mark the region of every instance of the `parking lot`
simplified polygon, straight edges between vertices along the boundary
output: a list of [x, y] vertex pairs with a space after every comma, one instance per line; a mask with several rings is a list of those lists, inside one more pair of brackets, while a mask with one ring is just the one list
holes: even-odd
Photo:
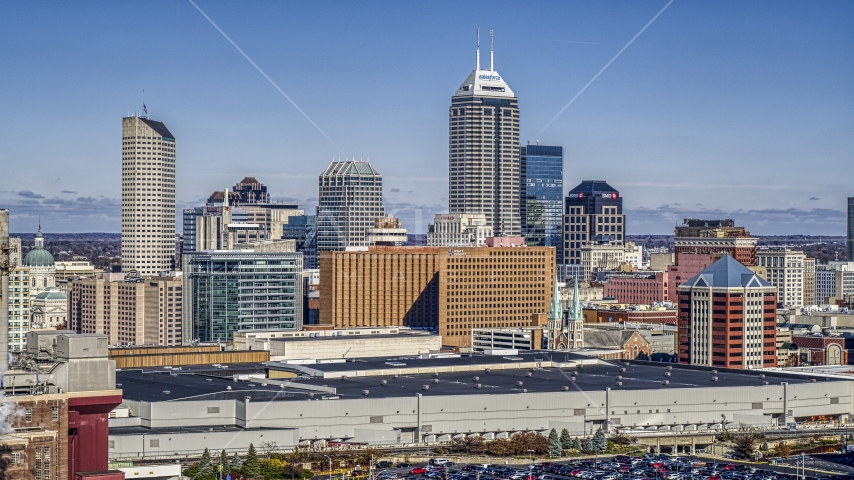
[[[569, 480], [577, 478], [595, 480], [623, 480], [668, 479], [672, 480], [707, 479], [760, 480], [805, 478], [792, 472], [783, 474], [784, 467], [771, 467], [764, 465], [748, 465], [740, 463], [711, 462], [683, 457], [645, 455], [641, 457], [618, 456], [602, 459], [576, 460], [564, 462], [540, 462], [527, 465], [485, 464], [455, 464], [438, 459], [432, 459], [431, 464], [401, 465], [375, 469], [375, 478], [379, 480]], [[808, 470], [806, 478], [829, 478], [828, 474], [815, 474]]]

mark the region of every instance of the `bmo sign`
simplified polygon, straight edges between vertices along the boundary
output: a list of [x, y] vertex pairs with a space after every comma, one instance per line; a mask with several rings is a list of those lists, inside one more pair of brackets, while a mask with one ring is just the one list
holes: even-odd
[[[612, 199], [617, 199], [618, 195], [617, 192], [612, 192], [608, 193], [593, 194], [593, 198]], [[585, 198], [585, 194], [582, 192], [573, 192], [568, 194], [568, 198], [575, 199], [581, 199]]]

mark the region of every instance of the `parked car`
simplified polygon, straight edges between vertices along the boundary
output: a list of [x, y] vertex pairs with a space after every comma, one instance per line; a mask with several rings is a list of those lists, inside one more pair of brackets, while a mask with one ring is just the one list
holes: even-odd
[[376, 468], [384, 469], [387, 468], [391, 468], [393, 465], [393, 463], [389, 461], [380, 461], [376, 463]]
[[424, 475], [427, 471], [425, 467], [416, 467], [412, 469], [408, 472], [412, 475]]
[[397, 464], [397, 468], [409, 468], [411, 465], [408, 463], [404, 462], [400, 462]]

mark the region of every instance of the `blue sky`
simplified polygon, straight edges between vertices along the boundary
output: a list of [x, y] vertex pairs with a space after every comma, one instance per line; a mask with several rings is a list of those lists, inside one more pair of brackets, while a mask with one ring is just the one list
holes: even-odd
[[12, 231], [34, 231], [39, 214], [46, 232], [120, 231], [121, 117], [141, 109], [143, 89], [151, 117], [165, 122], [178, 139], [178, 206], [198, 205], [211, 193], [250, 175], [267, 184], [274, 197], [304, 203], [313, 210], [317, 194], [317, 176], [335, 156], [367, 157], [384, 176], [386, 206], [413, 230], [423, 232], [429, 219], [447, 207], [447, 112], [451, 95], [474, 67], [475, 28], [482, 28], [482, 45], [488, 45], [488, 29], [495, 29], [496, 68], [520, 98], [522, 141], [564, 145], [566, 189], [585, 179], [605, 179], [623, 194], [629, 233], [669, 233], [682, 217], [731, 217], [755, 233], [844, 234], [845, 197], [854, 194], [854, 3], [847, 1], [675, 1], [539, 138], [532, 138], [667, 2], [663, 1], [445, 2], [235, 2], [200, 0], [196, 3], [341, 147], [340, 151], [320, 133], [188, 2], [5, 2], [0, 17], [0, 207], [12, 208]]

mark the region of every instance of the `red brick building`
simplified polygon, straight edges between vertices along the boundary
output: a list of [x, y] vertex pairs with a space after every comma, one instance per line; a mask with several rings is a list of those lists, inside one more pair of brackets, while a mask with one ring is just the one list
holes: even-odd
[[845, 339], [840, 337], [801, 335], [793, 335], [793, 343], [797, 346], [800, 353], [800, 365], [844, 365], [848, 364], [848, 351], [845, 347]]
[[657, 324], [676, 325], [678, 318], [678, 311], [673, 309], [665, 310], [645, 310], [613, 309], [602, 308], [598, 309], [587, 309], [583, 310], [583, 314], [585, 323], [646, 323]]
[[669, 274], [665, 272], [654, 272], [647, 274], [637, 274], [622, 276], [611, 276], [604, 285], [604, 295], [611, 297], [621, 303], [626, 303], [647, 305], [670, 300], [668, 293], [668, 280]]
[[[7, 478], [26, 480], [71, 480], [78, 472], [106, 471], [108, 467], [108, 413], [121, 403], [121, 390], [104, 391], [79, 392], [7, 397], [6, 401], [15, 403], [19, 414], [12, 418], [11, 423], [14, 431], [4, 436], [0, 448], [0, 454], [8, 463]], [[109, 479], [122, 480], [125, 476], [120, 472], [111, 472]]]
[[695, 365], [704, 365], [740, 369], [771, 367], [777, 366], [776, 341], [776, 288], [734, 259], [727, 255], [678, 288], [679, 296], [679, 315], [677, 345], [678, 362]]

